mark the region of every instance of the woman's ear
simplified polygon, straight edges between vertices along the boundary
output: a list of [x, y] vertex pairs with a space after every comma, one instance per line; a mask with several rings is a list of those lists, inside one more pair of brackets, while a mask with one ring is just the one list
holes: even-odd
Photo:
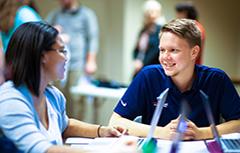
[[45, 53], [44, 52], [41, 56], [41, 63], [44, 64], [47, 62], [47, 57]]
[[197, 60], [200, 50], [200, 47], [197, 45], [193, 47], [192, 50], [191, 54], [192, 60]]

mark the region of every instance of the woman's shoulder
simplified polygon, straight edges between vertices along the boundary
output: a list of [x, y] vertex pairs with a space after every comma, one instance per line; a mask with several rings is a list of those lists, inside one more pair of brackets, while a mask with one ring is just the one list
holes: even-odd
[[17, 89], [14, 85], [15, 84], [11, 81], [7, 81], [3, 83], [0, 87], [0, 91], [1, 95], [0, 98], [0, 102], [2, 99], [15, 98], [13, 97], [23, 98], [21, 92], [18, 90]]
[[[32, 114], [29, 112], [33, 110], [33, 106], [31, 100], [28, 96], [28, 93], [24, 92], [22, 87], [15, 87], [14, 83], [11, 81], [7, 81], [0, 86], [0, 111], [1, 116], [5, 115], [9, 115], [10, 113], [14, 114], [18, 114], [27, 113], [25, 112]], [[9, 114], [6, 114], [7, 113]]]

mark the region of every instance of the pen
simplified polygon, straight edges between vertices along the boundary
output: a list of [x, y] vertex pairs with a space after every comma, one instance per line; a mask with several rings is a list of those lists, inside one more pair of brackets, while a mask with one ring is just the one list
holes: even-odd
[[124, 136], [128, 131], [128, 129], [124, 129], [121, 134], [121, 136]]

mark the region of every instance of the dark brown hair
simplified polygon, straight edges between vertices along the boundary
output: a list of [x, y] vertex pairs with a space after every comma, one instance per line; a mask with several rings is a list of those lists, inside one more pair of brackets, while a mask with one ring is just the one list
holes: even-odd
[[55, 43], [58, 32], [54, 27], [45, 23], [41, 22], [27, 22], [18, 27], [12, 36], [6, 51], [6, 65], [7, 71], [11, 73], [9, 79], [13, 81], [16, 87], [17, 86], [24, 84], [37, 96], [39, 95], [40, 78], [41, 74], [40, 68], [42, 53], [50, 50], [53, 44]]

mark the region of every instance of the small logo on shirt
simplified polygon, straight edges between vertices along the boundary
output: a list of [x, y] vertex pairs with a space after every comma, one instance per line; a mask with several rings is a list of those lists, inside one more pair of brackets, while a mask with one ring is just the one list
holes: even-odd
[[[156, 100], [155, 102], [154, 100], [153, 104], [156, 108], [158, 102]], [[164, 103], [163, 107], [166, 108], [168, 107], [168, 103]]]
[[123, 100], [120, 100], [120, 102], [125, 108], [127, 105], [126, 101], [124, 104]]
[[154, 104], [152, 105], [156, 107], [157, 105], [157, 101], [151, 102]]
[[163, 107], [166, 108], [168, 107], [168, 103], [164, 103]]

